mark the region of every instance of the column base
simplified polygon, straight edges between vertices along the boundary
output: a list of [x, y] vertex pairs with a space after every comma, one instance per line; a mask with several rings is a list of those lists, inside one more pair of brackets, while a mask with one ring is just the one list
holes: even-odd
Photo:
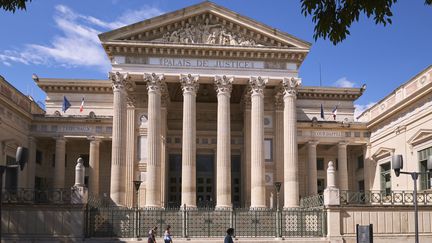
[[158, 205], [146, 205], [142, 208], [149, 209], [162, 209], [162, 206]]
[[215, 210], [231, 210], [233, 209], [232, 205], [217, 205], [215, 208]]
[[186, 205], [186, 206], [184, 205], [179, 207], [181, 208], [180, 209], [181, 211], [186, 209], [187, 210], [198, 210], [198, 207], [195, 205]]
[[295, 208], [300, 208], [300, 206], [298, 205], [287, 205], [289, 206], [285, 206], [284, 205], [283, 210], [287, 210]]

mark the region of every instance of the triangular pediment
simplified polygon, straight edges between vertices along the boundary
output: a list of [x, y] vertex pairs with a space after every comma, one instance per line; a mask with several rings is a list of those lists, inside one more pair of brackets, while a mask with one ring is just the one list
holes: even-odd
[[291, 48], [309, 50], [311, 44], [290, 35], [238, 14], [232, 11], [217, 5], [211, 2], [204, 2], [183, 9], [152, 18], [99, 35], [102, 42], [109, 42], [113, 41], [157, 43], [167, 44], [207, 45], [230, 46], [247, 46], [268, 47]]
[[432, 129], [422, 129], [418, 131], [408, 140], [408, 144], [409, 144], [412, 146], [414, 146], [422, 143], [426, 141], [432, 140]]
[[392, 155], [393, 152], [394, 154], [395, 149], [391, 148], [381, 147], [372, 155], [372, 158], [376, 161], [383, 158], [388, 157]]

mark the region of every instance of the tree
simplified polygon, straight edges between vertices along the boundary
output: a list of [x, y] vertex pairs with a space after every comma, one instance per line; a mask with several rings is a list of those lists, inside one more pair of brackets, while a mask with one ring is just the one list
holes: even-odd
[[[349, 29], [352, 23], [358, 21], [361, 14], [365, 14], [368, 18], [372, 17], [375, 21], [375, 24], [381, 24], [385, 26], [392, 23], [391, 17], [393, 16], [391, 8], [398, 0], [301, 0], [302, 12], [305, 16], [311, 15], [315, 25], [314, 30], [314, 39], [322, 38], [324, 39], [328, 38], [335, 45], [341, 42], [350, 34]], [[425, 0], [425, 5], [432, 5], [432, 0]]]
[[31, 0], [0, 0], [0, 8], [2, 8], [6, 11], [9, 11], [14, 12], [18, 9], [19, 10], [26, 10], [26, 6], [27, 2], [31, 2]]

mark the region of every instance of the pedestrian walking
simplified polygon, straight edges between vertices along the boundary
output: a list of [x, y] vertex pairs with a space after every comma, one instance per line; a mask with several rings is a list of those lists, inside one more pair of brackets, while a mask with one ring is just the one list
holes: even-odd
[[164, 235], [164, 242], [167, 243], [173, 243], [172, 238], [170, 231], [171, 227], [170, 225], [167, 225]]
[[232, 237], [234, 233], [234, 229], [232, 228], [228, 228], [227, 231], [227, 235], [225, 236], [224, 243], [234, 243]]
[[158, 228], [159, 227], [154, 226], [156, 227], [154, 227], [151, 229], [150, 230], [148, 236], [148, 243], [156, 243], [155, 234]]

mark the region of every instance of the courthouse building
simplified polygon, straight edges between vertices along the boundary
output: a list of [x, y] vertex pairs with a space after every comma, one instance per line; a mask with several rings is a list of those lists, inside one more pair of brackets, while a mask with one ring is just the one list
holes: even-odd
[[[205, 2], [101, 34], [99, 38], [112, 66], [108, 79], [102, 80], [48, 78], [39, 73], [32, 78], [46, 94], [45, 111], [30, 98], [18, 91], [4, 79], [0, 78], [0, 164], [13, 163], [17, 146], [29, 148], [29, 161], [25, 169], [7, 168], [4, 188], [32, 188], [36, 189], [69, 188], [73, 185], [76, 161], [80, 157], [84, 158], [86, 169], [86, 183], [92, 197], [108, 198], [118, 205], [133, 206], [136, 202], [142, 207], [168, 207], [182, 205], [193, 208], [211, 202], [218, 208], [244, 207], [259, 208], [273, 207], [276, 203], [275, 182], [282, 182], [280, 202], [284, 208], [297, 207], [302, 198], [322, 192], [326, 186], [326, 169], [329, 161], [336, 162], [337, 186], [341, 191], [375, 191], [413, 190], [410, 177], [395, 177], [390, 165], [390, 155], [402, 154], [405, 160], [404, 170], [424, 171], [426, 158], [432, 153], [432, 66], [426, 68], [362, 114], [358, 120], [354, 117], [354, 103], [365, 91], [365, 87], [353, 88], [315, 87], [303, 85], [298, 71], [310, 50], [310, 43], [209, 2]], [[430, 179], [425, 177], [418, 182], [421, 190], [430, 188]], [[142, 180], [138, 199], [134, 189], [133, 180]], [[72, 106], [63, 113], [62, 107], [65, 97]]]

